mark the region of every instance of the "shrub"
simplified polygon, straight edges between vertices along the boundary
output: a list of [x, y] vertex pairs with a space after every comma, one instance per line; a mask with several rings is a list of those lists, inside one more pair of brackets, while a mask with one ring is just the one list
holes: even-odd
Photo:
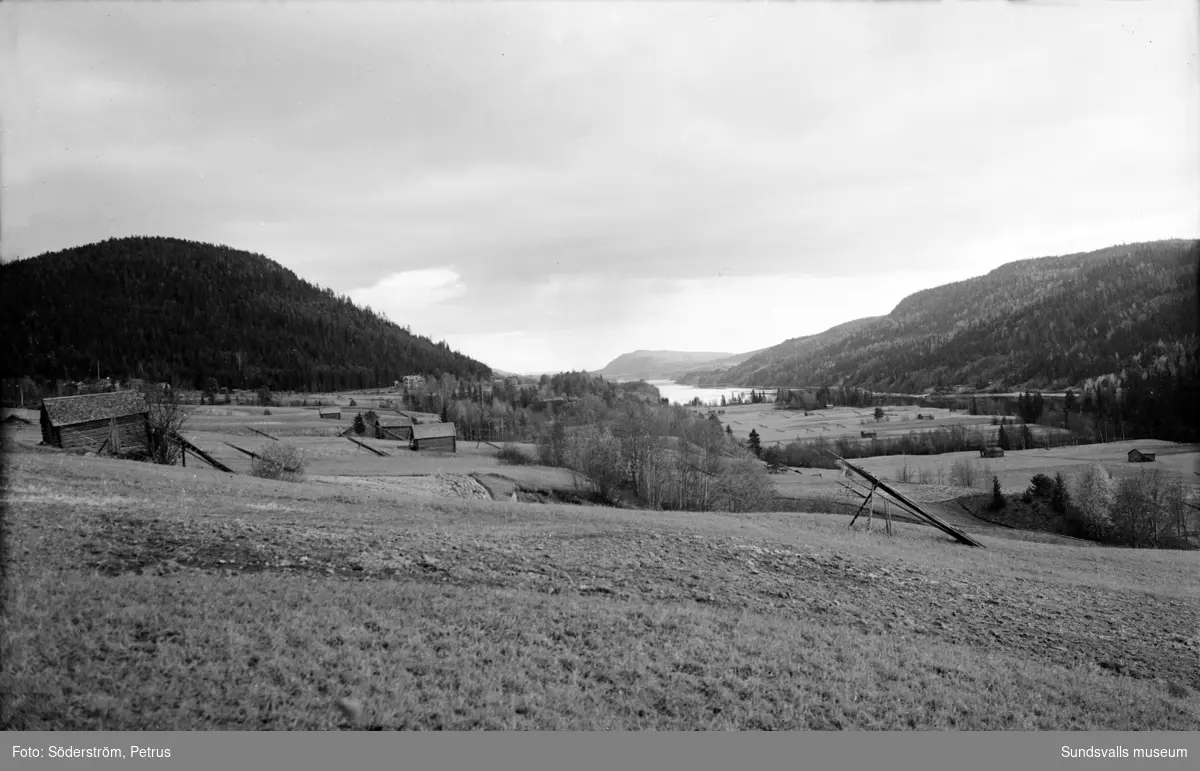
[[349, 406], [352, 407], [356, 407], [357, 403], [355, 399], [351, 398], [349, 401]]
[[913, 478], [913, 471], [906, 461], [905, 461], [904, 465], [896, 469], [896, 481], [903, 483], [911, 483]]
[[306, 461], [301, 451], [288, 443], [274, 442], [265, 447], [252, 461], [251, 472], [256, 477], [291, 482], [298, 481], [303, 478]]
[[509, 444], [505, 444], [499, 451], [496, 457], [501, 464], [510, 465], [536, 465], [538, 461], [536, 458], [532, 457], [515, 445]]
[[264, 408], [263, 413], [264, 416], [268, 416], [272, 415], [272, 413], [270, 409], [265, 409]]
[[978, 468], [968, 459], [960, 459], [955, 461], [951, 468], [950, 475], [950, 484], [961, 487], [974, 487], [979, 478]]
[[1035, 495], [1044, 498], [1050, 498], [1053, 494], [1055, 487], [1055, 480], [1044, 474], [1040, 473], [1031, 477], [1031, 483], [1026, 492], [1030, 495]]

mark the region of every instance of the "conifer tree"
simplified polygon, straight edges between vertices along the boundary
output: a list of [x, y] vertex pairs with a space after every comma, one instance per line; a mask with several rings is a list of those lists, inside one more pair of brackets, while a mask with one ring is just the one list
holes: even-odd
[[762, 449], [759, 435], [755, 429], [751, 429], [748, 439], [747, 445], [752, 452], [757, 456], [761, 456]]

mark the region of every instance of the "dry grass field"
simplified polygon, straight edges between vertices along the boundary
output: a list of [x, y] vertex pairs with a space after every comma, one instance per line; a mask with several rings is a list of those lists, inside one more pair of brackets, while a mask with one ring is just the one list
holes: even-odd
[[[993, 475], [999, 478], [1004, 493], [1018, 493], [1028, 487], [1032, 476], [1040, 472], [1052, 476], [1057, 472], [1070, 473], [1092, 464], [1100, 464], [1116, 477], [1157, 470], [1169, 478], [1182, 480], [1185, 484], [1195, 485], [1200, 479], [1194, 472], [1200, 469], [1200, 448], [1159, 440], [1137, 440], [1133, 441], [1007, 452], [1003, 458], [980, 458], [977, 452], [948, 453], [930, 456], [884, 456], [855, 460], [856, 464], [877, 476], [895, 479], [900, 468], [906, 463], [912, 469], [929, 471], [936, 477], [940, 471], [947, 479], [955, 461], [970, 460], [979, 468], [983, 486], [990, 492]], [[1156, 461], [1149, 463], [1129, 463], [1127, 457], [1128, 451], [1134, 448], [1156, 452]]]
[[[831, 442], [844, 438], [860, 440], [862, 431], [875, 431], [879, 440], [902, 437], [912, 431], [920, 432], [955, 427], [981, 432], [992, 441], [999, 428], [991, 425], [992, 416], [984, 415], [973, 416], [961, 411], [952, 411], [942, 408], [885, 406], [885, 418], [877, 422], [873, 416], [873, 408], [838, 407], [811, 412], [807, 416], [803, 410], [776, 410], [769, 404], [728, 406], [720, 417], [723, 424], [730, 426], [735, 437], [744, 440], [752, 429], [757, 431], [763, 446], [824, 438]], [[1031, 430], [1040, 438], [1047, 430], [1044, 426], [1031, 426]], [[935, 416], [933, 420], [917, 420], [918, 414]], [[691, 408], [698, 414], [707, 414], [709, 408]]]
[[[21, 426], [6, 429], [7, 616], [0, 654], [0, 688], [8, 695], [4, 727], [11, 729], [836, 729], [1200, 729], [1200, 564], [1195, 553], [1116, 549], [1026, 542], [977, 532], [988, 549], [965, 548], [929, 527], [898, 524], [895, 536], [846, 528], [846, 519], [818, 513], [729, 515], [657, 512], [417, 495], [390, 488], [387, 476], [355, 472], [366, 481], [284, 483], [196, 468], [164, 467], [34, 449]], [[365, 707], [359, 722], [348, 724], [333, 704], [339, 696], [360, 699]]]

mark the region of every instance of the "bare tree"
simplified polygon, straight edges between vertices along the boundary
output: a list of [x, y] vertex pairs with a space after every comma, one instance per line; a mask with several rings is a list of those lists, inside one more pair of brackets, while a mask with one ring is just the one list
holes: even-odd
[[173, 465], [181, 459], [183, 448], [175, 437], [183, 428], [188, 417], [186, 407], [180, 402], [173, 389], [166, 390], [152, 390], [147, 394], [150, 459], [155, 463], [166, 465]]

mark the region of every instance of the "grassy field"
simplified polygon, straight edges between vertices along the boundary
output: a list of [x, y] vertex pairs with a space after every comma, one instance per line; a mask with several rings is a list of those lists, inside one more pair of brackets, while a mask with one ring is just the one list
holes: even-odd
[[[895, 479], [900, 468], [906, 463], [914, 470], [926, 469], [936, 476], [940, 470], [947, 479], [955, 461], [970, 460], [978, 467], [989, 492], [993, 475], [998, 477], [1005, 493], [1021, 493], [1028, 485], [1033, 474], [1043, 473], [1053, 476], [1056, 472], [1071, 473], [1092, 464], [1100, 464], [1115, 476], [1135, 475], [1144, 471], [1158, 470], [1169, 478], [1182, 480], [1185, 484], [1193, 485], [1200, 480], [1193, 472], [1200, 469], [1200, 448], [1159, 440], [1138, 440], [1132, 441], [1007, 452], [1003, 458], [980, 458], [978, 452], [949, 453], [933, 456], [887, 456], [859, 459], [855, 463], [875, 475]], [[1156, 460], [1151, 463], [1129, 463], [1127, 457], [1128, 451], [1134, 448], [1156, 452]]]
[[[932, 528], [900, 524], [894, 537], [845, 529], [846, 519], [822, 514], [694, 514], [411, 496], [377, 485], [293, 483], [42, 451], [8, 440], [5, 489], [9, 583], [0, 669], [7, 729], [773, 729], [1200, 729], [1200, 561], [1195, 554], [1042, 544], [979, 534], [984, 551], [958, 545]], [[333, 703], [340, 697], [358, 699], [364, 707], [358, 722], [348, 723]]]
[[[994, 443], [1000, 427], [991, 425], [992, 417], [985, 415], [972, 416], [962, 411], [951, 411], [941, 408], [890, 406], [885, 408], [884, 420], [875, 421], [872, 408], [838, 407], [810, 412], [807, 416], [803, 410], [776, 410], [770, 404], [728, 406], [720, 417], [723, 424], [730, 427], [735, 437], [744, 440], [752, 429], [757, 431], [763, 446], [824, 438], [832, 442], [844, 438], [860, 440], [862, 431], [876, 432], [878, 440], [901, 437], [913, 431], [919, 432], [956, 427], [982, 434], [988, 442]], [[1029, 428], [1039, 439], [1052, 429], [1032, 424]], [[933, 420], [917, 420], [918, 414], [935, 416]], [[691, 408], [698, 414], [707, 414], [709, 408]]]

